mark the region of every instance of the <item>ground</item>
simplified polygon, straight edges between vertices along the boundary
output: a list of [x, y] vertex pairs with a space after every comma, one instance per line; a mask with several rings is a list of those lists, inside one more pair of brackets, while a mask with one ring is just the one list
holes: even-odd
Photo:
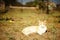
[[[37, 10], [26, 9], [20, 10], [22, 9], [17, 9], [13, 8], [15, 9], [11, 9], [6, 13], [0, 14], [0, 40], [60, 40], [60, 13], [59, 15], [60, 12], [56, 12], [56, 10], [54, 13], [50, 14], [45, 14], [44, 12]], [[36, 25], [37, 27], [38, 23], [38, 19], [39, 20], [43, 21], [46, 20], [46, 25], [48, 29], [47, 32], [42, 35], [40, 35], [36, 33], [34, 33], [28, 36], [25, 35], [21, 32], [23, 28], [24, 28], [28, 26]], [[10, 20], [6, 20], [6, 18], [12, 18]], [[11, 21], [12, 20], [14, 21]]]

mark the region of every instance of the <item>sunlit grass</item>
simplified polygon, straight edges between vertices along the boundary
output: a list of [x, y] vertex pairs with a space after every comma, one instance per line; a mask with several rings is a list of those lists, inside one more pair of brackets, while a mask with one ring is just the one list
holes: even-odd
[[[55, 29], [58, 29], [55, 27], [55, 23], [57, 26], [56, 21], [58, 21], [58, 18], [53, 17], [55, 16], [59, 16], [60, 15], [59, 12], [54, 12], [56, 13], [50, 14], [48, 15], [44, 13], [44, 14], [38, 11], [37, 12], [34, 10], [24, 9], [22, 12], [21, 9], [11, 9], [9, 12], [4, 14], [5, 15], [0, 15], [1, 17], [0, 18], [11, 18], [14, 19], [14, 22], [9, 22], [9, 20], [7, 21], [4, 19], [5, 20], [0, 20], [0, 25], [3, 26], [1, 28], [7, 33], [11, 36], [13, 36], [15, 33], [16, 32], [20, 33], [22, 29], [28, 26], [34, 25], [38, 25], [38, 20], [42, 20], [42, 21], [46, 20], [47, 22], [46, 21], [49, 32], [46, 32], [49, 34], [47, 36], [52, 40], [55, 39], [57, 37], [53, 37], [53, 39], [52, 38], [52, 36], [56, 36], [56, 33], [55, 32], [59, 31]], [[51, 32], [51, 37], [50, 35]], [[1, 25], [1, 24], [2, 24], [3, 25]], [[7, 30], [6, 31], [6, 29], [7, 29]], [[45, 34], [45, 36], [46, 36], [46, 35]]]

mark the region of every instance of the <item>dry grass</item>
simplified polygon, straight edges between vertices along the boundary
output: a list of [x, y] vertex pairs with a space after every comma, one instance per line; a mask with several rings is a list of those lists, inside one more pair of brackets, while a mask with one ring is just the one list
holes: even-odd
[[[30, 10], [24, 9], [23, 11], [19, 9], [11, 9], [9, 12], [3, 15], [1, 13], [0, 18], [8, 18], [6, 17], [11, 18], [15, 20], [12, 22], [2, 20], [4, 21], [0, 21], [0, 40], [60, 40], [59, 36], [60, 38], [60, 26], [59, 28], [60, 23], [57, 22], [59, 18], [55, 18], [56, 15], [59, 16], [56, 14], [50, 14], [48, 15], [43, 13], [42, 15], [40, 11], [40, 14], [39, 11], [34, 10]], [[38, 25], [38, 20], [43, 20], [41, 21], [46, 20], [47, 21], [47, 25], [48, 29], [46, 33], [42, 35], [40, 35], [36, 33], [32, 34], [28, 36], [27, 36], [22, 33], [21, 32], [22, 29], [28, 26], [34, 25]], [[22, 12], [21, 13], [21, 11], [22, 11]], [[57, 12], [56, 11], [56, 13], [57, 13]], [[39, 13], [39, 14], [38, 15], [38, 13]], [[59, 14], [59, 13], [58, 12], [58, 14]]]

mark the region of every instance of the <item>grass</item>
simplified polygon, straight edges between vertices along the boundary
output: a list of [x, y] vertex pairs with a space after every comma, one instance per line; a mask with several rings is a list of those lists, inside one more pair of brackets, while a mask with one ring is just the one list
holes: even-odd
[[[31, 37], [33, 39], [35, 38], [39, 40], [41, 39], [41, 40], [59, 40], [60, 38], [58, 38], [57, 34], [60, 35], [58, 30], [60, 30], [60, 29], [58, 29], [58, 27], [57, 27], [58, 25], [57, 25], [56, 21], [58, 21], [59, 18], [56, 18], [54, 16], [60, 16], [59, 14], [59, 12], [56, 12], [52, 14], [47, 15], [47, 14], [44, 13], [41, 13], [41, 12], [35, 10], [31, 10], [31, 9], [25, 9], [22, 11], [20, 9], [12, 9], [9, 12], [2, 15], [1, 13], [0, 18], [11, 18], [15, 20], [13, 22], [6, 21], [5, 20], [4, 21], [2, 20], [0, 21], [0, 25], [1, 27], [0, 27], [0, 30], [2, 30], [2, 32], [0, 32], [2, 34], [2, 38], [0, 37], [0, 40], [4, 40], [4, 39], [2, 39], [2, 38], [5, 38], [5, 40], [9, 40], [9, 37], [8, 36], [10, 35], [10, 36], [14, 37], [12, 39], [13, 40], [15, 38], [17, 40], [23, 39], [23, 40], [30, 40], [30, 38], [29, 37]], [[31, 25], [38, 25], [38, 20], [42, 20], [43, 22], [45, 20], [47, 21], [47, 27], [48, 27], [48, 30], [47, 33], [44, 34], [41, 36], [37, 34], [33, 34], [28, 37], [21, 33], [21, 31], [24, 28], [28, 26], [31, 26]], [[5, 36], [3, 36], [3, 33]], [[42, 36], [44, 36], [43, 38]], [[54, 25], [57, 25], [57, 26]], [[47, 35], [47, 34], [49, 34]], [[56, 19], [56, 20], [55, 20]], [[60, 28], [60, 27], [59, 27]], [[58, 32], [57, 32], [58, 31]]]

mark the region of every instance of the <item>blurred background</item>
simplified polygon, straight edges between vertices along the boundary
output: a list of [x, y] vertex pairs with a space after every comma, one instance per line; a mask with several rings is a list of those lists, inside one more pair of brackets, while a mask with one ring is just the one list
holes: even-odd
[[[60, 40], [60, 0], [0, 0], [0, 40]], [[48, 29], [47, 28], [47, 32], [42, 35], [40, 35], [36, 33], [34, 33], [28, 36], [28, 37], [21, 32], [25, 27], [32, 26], [38, 26], [38, 20], [43, 21], [45, 20], [46, 21], [46, 25]]]

